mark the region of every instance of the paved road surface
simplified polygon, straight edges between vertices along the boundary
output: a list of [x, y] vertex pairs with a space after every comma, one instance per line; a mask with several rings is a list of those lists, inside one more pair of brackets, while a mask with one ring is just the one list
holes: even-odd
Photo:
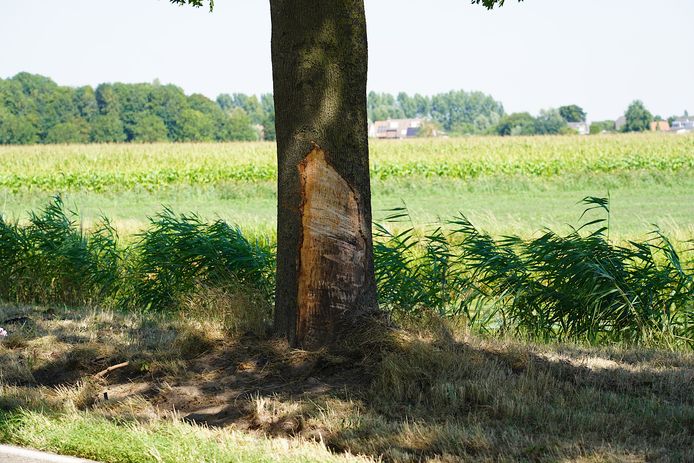
[[94, 463], [86, 460], [67, 457], [30, 450], [16, 447], [0, 445], [0, 463]]

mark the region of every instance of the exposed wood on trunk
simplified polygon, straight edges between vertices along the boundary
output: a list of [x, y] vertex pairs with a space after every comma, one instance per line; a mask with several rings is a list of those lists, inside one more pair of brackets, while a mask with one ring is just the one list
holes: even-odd
[[297, 338], [299, 344], [307, 347], [320, 346], [333, 338], [336, 322], [343, 318], [345, 311], [350, 309], [365, 279], [364, 261], [366, 241], [356, 193], [350, 186], [328, 162], [324, 151], [315, 144], [312, 150], [299, 166], [302, 200], [301, 216], [302, 220], [302, 238], [300, 252], [298, 291]]

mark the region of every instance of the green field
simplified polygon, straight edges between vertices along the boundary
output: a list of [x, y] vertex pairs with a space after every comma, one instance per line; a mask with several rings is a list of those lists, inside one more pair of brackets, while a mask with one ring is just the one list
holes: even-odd
[[[371, 143], [373, 201], [376, 219], [386, 215], [385, 210], [406, 204], [416, 223], [427, 223], [441, 218], [447, 219], [461, 210], [481, 227], [495, 233], [529, 234], [547, 225], [556, 228], [576, 223], [581, 210], [576, 204], [583, 196], [611, 196], [614, 236], [641, 236], [657, 225], [679, 240], [694, 237], [694, 137], [648, 134], [580, 137], [482, 137]], [[274, 230], [276, 211], [276, 172], [274, 143], [229, 143], [223, 144], [88, 145], [0, 147], [0, 213], [18, 219], [27, 211], [44, 205], [51, 195], [61, 191], [70, 207], [78, 209], [88, 224], [101, 213], [110, 216], [125, 233], [141, 229], [148, 217], [167, 205], [180, 212], [194, 211], [208, 218], [220, 217], [250, 229]]]

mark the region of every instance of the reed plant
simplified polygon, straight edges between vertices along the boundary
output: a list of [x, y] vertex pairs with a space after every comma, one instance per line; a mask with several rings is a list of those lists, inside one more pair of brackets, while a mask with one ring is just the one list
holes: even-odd
[[200, 285], [209, 286], [227, 285], [230, 281], [252, 286], [268, 298], [272, 296], [274, 281], [274, 254], [272, 244], [257, 239], [253, 241], [246, 238], [238, 227], [232, 226], [221, 220], [208, 224], [195, 214], [176, 214], [167, 208], [150, 220], [150, 228], [138, 235], [139, 239], [130, 250], [133, 255], [128, 271], [130, 286], [127, 296], [127, 305], [160, 310], [175, 308], [180, 302], [181, 297], [191, 293]]
[[[593, 344], [619, 342], [634, 343], [687, 343], [694, 346], [694, 272], [688, 243], [684, 244], [685, 260], [669, 239], [656, 228], [646, 240], [617, 244], [609, 240], [609, 202], [607, 198], [586, 197], [582, 202], [587, 207], [581, 218], [594, 209], [604, 212], [606, 217], [588, 220], [564, 236], [550, 230], [543, 230], [539, 236], [527, 239], [516, 236], [493, 237], [479, 230], [463, 215], [447, 222], [446, 227], [437, 226], [432, 233], [418, 233], [413, 226], [396, 233], [381, 225], [377, 226], [375, 250], [378, 285], [381, 302], [396, 315], [419, 316], [432, 310], [449, 317], [463, 316], [472, 325], [484, 331], [508, 332], [546, 341], [583, 341]], [[401, 220], [407, 213], [400, 209], [390, 219]]]
[[[477, 332], [504, 333], [546, 341], [575, 341], [593, 344], [616, 343], [694, 346], [694, 258], [690, 243], [674, 243], [656, 227], [645, 239], [616, 243], [610, 239], [610, 206], [608, 198], [586, 197], [582, 202], [585, 208], [578, 225], [565, 235], [546, 229], [531, 237], [507, 236], [495, 237], [476, 228], [464, 215], [426, 228], [414, 226], [405, 207], [396, 209], [381, 223], [375, 224], [374, 257], [380, 306], [397, 318], [420, 319], [434, 312], [436, 316], [463, 320]], [[90, 231], [83, 230], [75, 213], [68, 211], [59, 195], [38, 213], [32, 213], [27, 223], [9, 222], [0, 217], [0, 299], [16, 302], [57, 303], [71, 305], [111, 305], [134, 310], [171, 311], [188, 308], [203, 295], [245, 291], [270, 311], [274, 293], [275, 245], [271, 238], [247, 238], [239, 228], [218, 219], [210, 224], [195, 214], [177, 214], [167, 208], [149, 220], [151, 225], [127, 245], [120, 243], [116, 232], [105, 217]]]
[[102, 219], [93, 230], [87, 233], [79, 225], [76, 213], [66, 210], [61, 196], [55, 196], [47, 206], [37, 213], [31, 212], [27, 225], [22, 226], [17, 222], [9, 222], [0, 217], [0, 296], [5, 300], [43, 303], [56, 302], [72, 305], [85, 304], [106, 298], [116, 291], [120, 281], [121, 256], [117, 247], [118, 236], [108, 219]]

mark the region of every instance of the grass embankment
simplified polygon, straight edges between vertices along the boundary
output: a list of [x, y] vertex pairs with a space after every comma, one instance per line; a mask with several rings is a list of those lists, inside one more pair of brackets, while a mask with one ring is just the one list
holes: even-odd
[[[670, 234], [686, 240], [694, 236], [694, 137], [649, 134], [584, 137], [540, 137], [522, 138], [478, 137], [444, 140], [411, 140], [400, 142], [373, 142], [371, 159], [375, 211], [389, 209], [405, 201], [418, 224], [464, 212], [479, 226], [494, 233], [532, 234], [540, 223], [555, 228], [577, 219], [566, 205], [588, 195], [603, 196], [610, 189], [615, 209], [614, 234], [631, 238], [655, 221]], [[77, 204], [86, 220], [93, 220], [102, 212], [114, 219], [120, 230], [137, 231], [146, 225], [146, 218], [166, 203], [179, 211], [194, 211], [209, 218], [220, 217], [248, 228], [274, 229], [276, 205], [276, 175], [275, 146], [269, 143], [234, 143], [224, 144], [90, 145], [58, 146], [0, 147], [0, 206], [3, 213], [18, 216], [45, 203], [47, 197], [59, 191], [67, 194], [67, 202]]]
[[[591, 348], [569, 345], [536, 345], [502, 340], [480, 339], [434, 318], [411, 329], [372, 329], [360, 339], [333, 352], [300, 352], [265, 337], [267, 318], [240, 318], [218, 307], [207, 311], [199, 301], [177, 316], [134, 315], [97, 310], [7, 306], [0, 308], [0, 319], [11, 333], [0, 345], [0, 441], [112, 462], [285, 461], [357, 461], [360, 453], [362, 461], [475, 461], [678, 462], [694, 460], [694, 355], [645, 349]], [[127, 360], [129, 365], [99, 376], [98, 372]], [[226, 307], [239, 305], [239, 301], [225, 295]]]

